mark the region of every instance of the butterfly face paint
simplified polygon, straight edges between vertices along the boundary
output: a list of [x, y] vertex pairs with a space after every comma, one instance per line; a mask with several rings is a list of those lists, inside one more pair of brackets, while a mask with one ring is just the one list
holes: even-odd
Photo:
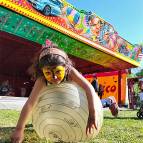
[[42, 69], [43, 73], [46, 79], [49, 83], [56, 84], [60, 83], [64, 78], [65, 76], [65, 67], [64, 66], [60, 66], [52, 67], [47, 66], [43, 68]]

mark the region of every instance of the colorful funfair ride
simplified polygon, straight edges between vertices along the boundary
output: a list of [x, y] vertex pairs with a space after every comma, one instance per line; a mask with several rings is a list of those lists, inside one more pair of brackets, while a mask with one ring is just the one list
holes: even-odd
[[75, 62], [77, 69], [84, 74], [98, 72], [119, 71], [139, 66], [141, 61], [140, 54], [142, 54], [142, 49], [136, 47], [118, 35], [113, 26], [98, 16], [94, 13], [89, 11], [79, 10], [64, 0], [0, 0], [0, 52], [0, 70], [1, 68], [0, 75], [1, 77], [16, 76], [21, 78], [23, 75], [23, 82], [25, 79], [27, 70], [30, 65], [30, 61], [32, 56], [37, 51], [38, 51], [47, 38], [51, 40], [57, 44], [62, 48], [72, 57]]

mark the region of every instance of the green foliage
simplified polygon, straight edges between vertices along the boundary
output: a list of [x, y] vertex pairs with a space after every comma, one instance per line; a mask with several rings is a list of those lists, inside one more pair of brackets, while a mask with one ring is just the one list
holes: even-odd
[[134, 86], [135, 96], [137, 96], [140, 91], [138, 84], [139, 83], [135, 83]]
[[136, 76], [143, 76], [143, 69], [141, 69], [137, 74], [136, 72]]

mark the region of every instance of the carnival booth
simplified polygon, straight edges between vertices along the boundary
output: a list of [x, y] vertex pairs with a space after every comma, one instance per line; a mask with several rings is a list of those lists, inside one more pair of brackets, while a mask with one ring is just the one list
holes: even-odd
[[[103, 99], [106, 98], [110, 96], [114, 96], [118, 103], [120, 103], [120, 105], [125, 105], [127, 104], [126, 97], [127, 96], [128, 98], [128, 94], [126, 95], [127, 85], [128, 84], [127, 82], [127, 78], [128, 72], [124, 70], [125, 71], [119, 72], [120, 71], [104, 72], [96, 73], [96, 76], [98, 81], [99, 86], [102, 88], [102, 97], [99, 98]], [[94, 76], [95, 74], [85, 74], [87, 75], [84, 75], [87, 79], [89, 82], [92, 82], [94, 78]]]
[[1, 0], [0, 3], [0, 67], [0, 82], [3, 82], [5, 80], [9, 80], [11, 85], [15, 90], [16, 92], [15, 96], [28, 96], [32, 86], [33, 82], [30, 77], [27, 71], [30, 66], [32, 61], [32, 57], [40, 50], [42, 44], [48, 39], [59, 45], [64, 51], [68, 53], [71, 58], [74, 62], [77, 69], [83, 74], [88, 74], [97, 73], [100, 82], [105, 85], [106, 93], [103, 97], [106, 97], [111, 94], [114, 95], [120, 104], [124, 103], [125, 93], [123, 94], [121, 93], [126, 91], [124, 87], [126, 79], [125, 69], [129, 69], [135, 67], [140, 66], [140, 55], [142, 50], [140, 48], [136, 47], [118, 35], [113, 26], [98, 16], [94, 13], [83, 10], [79, 10], [64, 0], [54, 0], [43, 2], [44, 1], [39, 2], [36, 0]]

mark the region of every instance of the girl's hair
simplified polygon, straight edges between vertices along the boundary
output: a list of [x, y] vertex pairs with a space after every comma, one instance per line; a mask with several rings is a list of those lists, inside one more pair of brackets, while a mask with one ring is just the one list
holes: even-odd
[[65, 66], [66, 70], [66, 73], [65, 78], [66, 76], [70, 71], [71, 67], [73, 66], [72, 62], [68, 57], [68, 56], [63, 50], [59, 49], [57, 45], [53, 44], [51, 41], [47, 40], [46, 41], [46, 45], [42, 46], [42, 48], [38, 54], [37, 54], [33, 64], [30, 69], [29, 72], [30, 70], [29, 74], [30, 72], [34, 78], [35, 79], [41, 76], [44, 76], [42, 71], [41, 69], [45, 66], [56, 66], [60, 65]]

